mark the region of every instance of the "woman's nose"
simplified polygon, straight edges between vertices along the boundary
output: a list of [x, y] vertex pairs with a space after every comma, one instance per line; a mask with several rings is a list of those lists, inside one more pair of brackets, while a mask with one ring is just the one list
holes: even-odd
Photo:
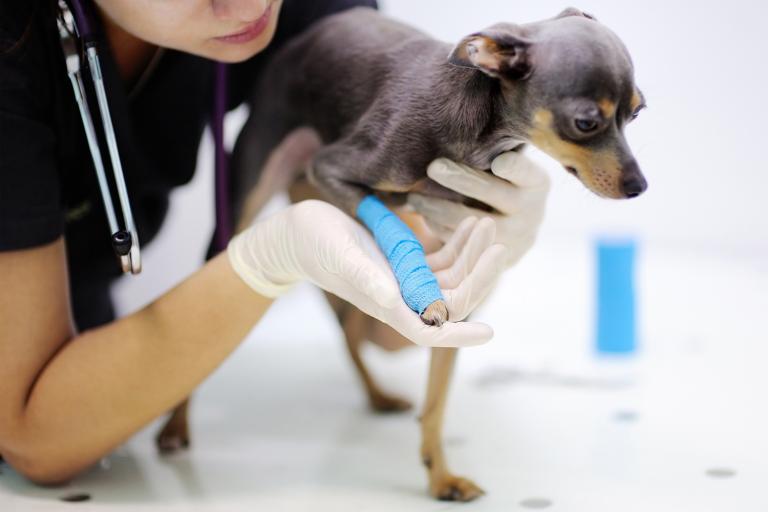
[[212, 0], [213, 10], [215, 16], [223, 20], [230, 20], [246, 22], [251, 22], [256, 20], [264, 13], [268, 6], [270, 0]]

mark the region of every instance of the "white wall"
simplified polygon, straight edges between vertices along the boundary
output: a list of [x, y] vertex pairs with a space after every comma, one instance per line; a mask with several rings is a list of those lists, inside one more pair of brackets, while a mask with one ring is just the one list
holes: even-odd
[[[650, 244], [683, 245], [702, 250], [715, 250], [751, 256], [768, 254], [768, 176], [763, 148], [768, 142], [764, 123], [768, 116], [765, 85], [768, 81], [766, 60], [768, 3], [759, 1], [698, 2], [585, 0], [576, 5], [611, 27], [625, 42], [634, 58], [638, 83], [650, 106], [628, 130], [629, 140], [650, 184], [649, 192], [637, 200], [622, 202], [602, 200], [590, 194], [550, 159], [540, 156], [554, 178], [548, 216], [541, 236], [586, 238], [605, 231], [636, 234]], [[171, 214], [157, 242], [146, 251], [144, 275], [119, 284], [116, 293], [121, 311], [133, 310], [188, 274], [200, 263], [212, 227], [210, 145], [207, 141], [201, 150], [201, 167], [192, 185], [175, 192]], [[561, 0], [447, 2], [443, 0], [381, 0], [385, 11], [447, 41], [457, 41], [465, 35], [498, 21], [527, 22], [553, 16], [568, 5]]]

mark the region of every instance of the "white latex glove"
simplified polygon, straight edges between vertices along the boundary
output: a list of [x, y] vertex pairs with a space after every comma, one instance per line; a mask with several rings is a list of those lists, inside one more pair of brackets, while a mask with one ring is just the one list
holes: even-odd
[[494, 159], [491, 167], [492, 175], [444, 158], [437, 159], [428, 166], [428, 176], [445, 187], [487, 204], [497, 210], [499, 214], [492, 214], [457, 203], [441, 199], [414, 194], [409, 194], [408, 203], [422, 215], [431, 231], [444, 242], [450, 238], [462, 220], [468, 217], [492, 217], [496, 223], [496, 241], [507, 248], [506, 265], [511, 266], [518, 262], [533, 244], [544, 215], [550, 184], [548, 175], [540, 166], [520, 152], [506, 152]]
[[496, 276], [504, 265], [505, 249], [494, 243], [495, 227], [491, 221], [472, 218], [463, 222], [441, 250], [428, 257], [445, 297], [451, 321], [438, 328], [426, 325], [402, 300], [398, 285], [386, 260], [365, 228], [338, 209], [323, 201], [309, 200], [294, 205], [250, 227], [234, 238], [228, 246], [229, 259], [236, 273], [256, 292], [269, 297], [275, 297], [287, 291], [293, 284], [305, 279], [351, 303], [369, 315], [389, 325], [416, 344], [433, 347], [464, 347], [485, 343], [493, 337], [493, 331], [488, 325], [474, 322], [460, 322], [479, 304], [495, 283]]

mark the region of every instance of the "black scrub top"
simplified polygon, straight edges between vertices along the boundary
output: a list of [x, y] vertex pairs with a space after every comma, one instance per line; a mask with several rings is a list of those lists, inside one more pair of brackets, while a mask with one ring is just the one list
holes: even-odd
[[[121, 272], [110, 243], [109, 230], [90, 155], [60, 47], [53, 0], [1, 0], [0, 5], [0, 252], [41, 246], [65, 235], [74, 317], [80, 330], [111, 321], [114, 316], [108, 286]], [[145, 246], [157, 233], [167, 212], [169, 191], [190, 181], [195, 169], [199, 143], [210, 114], [213, 98], [213, 63], [206, 59], [170, 50], [164, 51], [145, 80], [129, 90], [120, 79], [107, 43], [99, 51], [132, 208], [141, 242]], [[319, 18], [358, 5], [376, 7], [376, 0], [284, 0], [275, 37], [269, 48], [245, 63], [230, 65], [229, 109], [247, 101], [248, 93], [269, 55]]]

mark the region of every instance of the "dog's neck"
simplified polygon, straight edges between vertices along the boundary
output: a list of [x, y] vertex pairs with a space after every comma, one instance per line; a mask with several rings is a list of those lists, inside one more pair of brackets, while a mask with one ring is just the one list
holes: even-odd
[[446, 62], [439, 66], [439, 72], [434, 75], [430, 100], [433, 105], [436, 132], [441, 143], [450, 154], [448, 156], [477, 168], [488, 169], [493, 158], [503, 151], [509, 151], [523, 142], [523, 135], [517, 133], [507, 122], [504, 110], [506, 103], [501, 82], [475, 69], [454, 66]]

